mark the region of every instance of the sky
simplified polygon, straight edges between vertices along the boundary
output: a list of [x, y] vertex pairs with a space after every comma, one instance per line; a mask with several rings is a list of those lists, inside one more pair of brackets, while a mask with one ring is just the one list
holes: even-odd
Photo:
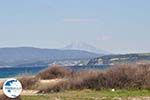
[[150, 52], [150, 45], [149, 47], [150, 39], [150, 0], [0, 0], [0, 47], [17, 47], [28, 46], [44, 48], [63, 48], [64, 46], [76, 41], [80, 42], [84, 42], [92, 45], [98, 48], [114, 53], [123, 53], [146, 52]]

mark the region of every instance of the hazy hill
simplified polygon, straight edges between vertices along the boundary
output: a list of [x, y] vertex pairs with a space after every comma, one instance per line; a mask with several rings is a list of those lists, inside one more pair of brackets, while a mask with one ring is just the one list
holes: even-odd
[[50, 49], [44, 49], [28, 47], [17, 47], [15, 48], [0, 48], [0, 65], [1, 67], [5, 65], [5, 66], [8, 65], [8, 66], [20, 64], [29, 63], [37, 62], [42, 61], [46, 62], [50, 61], [67, 59], [85, 59], [92, 58], [100, 56], [100, 55], [93, 53], [81, 50], [66, 50]]
[[95, 65], [108, 64], [123, 63], [150, 63], [150, 53], [141, 53], [137, 54], [125, 54], [111, 55], [107, 55], [92, 59], [89, 61], [88, 65]]

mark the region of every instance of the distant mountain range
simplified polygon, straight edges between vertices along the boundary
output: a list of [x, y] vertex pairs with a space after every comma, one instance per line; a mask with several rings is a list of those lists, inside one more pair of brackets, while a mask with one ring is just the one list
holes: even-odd
[[107, 55], [99, 57], [92, 59], [88, 62], [88, 65], [111, 65], [123, 63], [130, 63], [145, 64], [150, 64], [150, 54], [148, 53], [140, 53], [138, 54], [125, 54], [111, 55]]
[[68, 49], [63, 50], [59, 49], [44, 49], [29, 47], [17, 47], [13, 48], [0, 48], [0, 67], [9, 66], [7, 67], [12, 66], [16, 66], [26, 64], [31, 64], [32, 66], [33, 62], [35, 65], [37, 61], [38, 63], [36, 64], [39, 64], [40, 61], [40, 64], [45, 63], [50, 63], [54, 61], [60, 60], [75, 59], [89, 59], [97, 57], [102, 55], [103, 54], [98, 54], [86, 51], [80, 50], [72, 50], [70, 49], [66, 50]]
[[[114, 55], [112, 54], [108, 55], [102, 54], [105, 52], [103, 52], [99, 54], [91, 52], [88, 51], [92, 50], [90, 48], [92, 46], [86, 46], [82, 44], [78, 45], [71, 44], [63, 49], [45, 49], [29, 47], [23, 47], [5, 48], [0, 48], [0, 68], [5, 67], [41, 67], [45, 67], [51, 64], [60, 64], [68, 66], [71, 65], [110, 65], [118, 63], [149, 63], [150, 61], [150, 55], [149, 53], [139, 54], [122, 54]], [[88, 47], [89, 49], [86, 51], [83, 50], [86, 48], [76, 48], [79, 47]], [[94, 48], [93, 50], [95, 50]]]
[[112, 54], [110, 52], [103, 50], [97, 48], [89, 44], [81, 42], [75, 42], [73, 43], [72, 43], [63, 48], [63, 49], [70, 50], [82, 50], [95, 53], [104, 55], [108, 54]]

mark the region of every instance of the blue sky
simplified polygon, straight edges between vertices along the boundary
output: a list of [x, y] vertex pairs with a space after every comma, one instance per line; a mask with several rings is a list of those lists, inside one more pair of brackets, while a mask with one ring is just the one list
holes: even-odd
[[100, 49], [106, 50], [115, 53], [121, 53], [144, 52], [150, 52], [150, 45], [149, 47], [150, 39], [150, 0], [0, 0], [0, 47], [8, 47], [29, 46], [45, 48], [61, 48], [70, 43], [76, 41], [88, 43], [95, 46]]

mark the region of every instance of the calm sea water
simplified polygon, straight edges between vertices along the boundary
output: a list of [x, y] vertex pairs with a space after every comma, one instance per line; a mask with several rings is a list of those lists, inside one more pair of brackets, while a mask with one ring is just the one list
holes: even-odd
[[35, 75], [46, 68], [47, 67], [32, 67], [26, 68], [28, 67], [25, 67], [21, 68], [0, 68], [0, 78], [16, 77], [17, 76], [30, 74], [28, 75]]
[[[47, 68], [48, 67], [22, 67], [20, 68], [0, 68], [0, 78], [6, 78], [19, 76], [24, 75], [35, 75], [39, 73], [41, 71]], [[93, 69], [104, 69], [110, 67], [107, 65], [92, 65], [94, 66], [90, 65], [86, 65], [88, 66], [75, 66], [67, 67], [76, 71], [82, 70]]]

